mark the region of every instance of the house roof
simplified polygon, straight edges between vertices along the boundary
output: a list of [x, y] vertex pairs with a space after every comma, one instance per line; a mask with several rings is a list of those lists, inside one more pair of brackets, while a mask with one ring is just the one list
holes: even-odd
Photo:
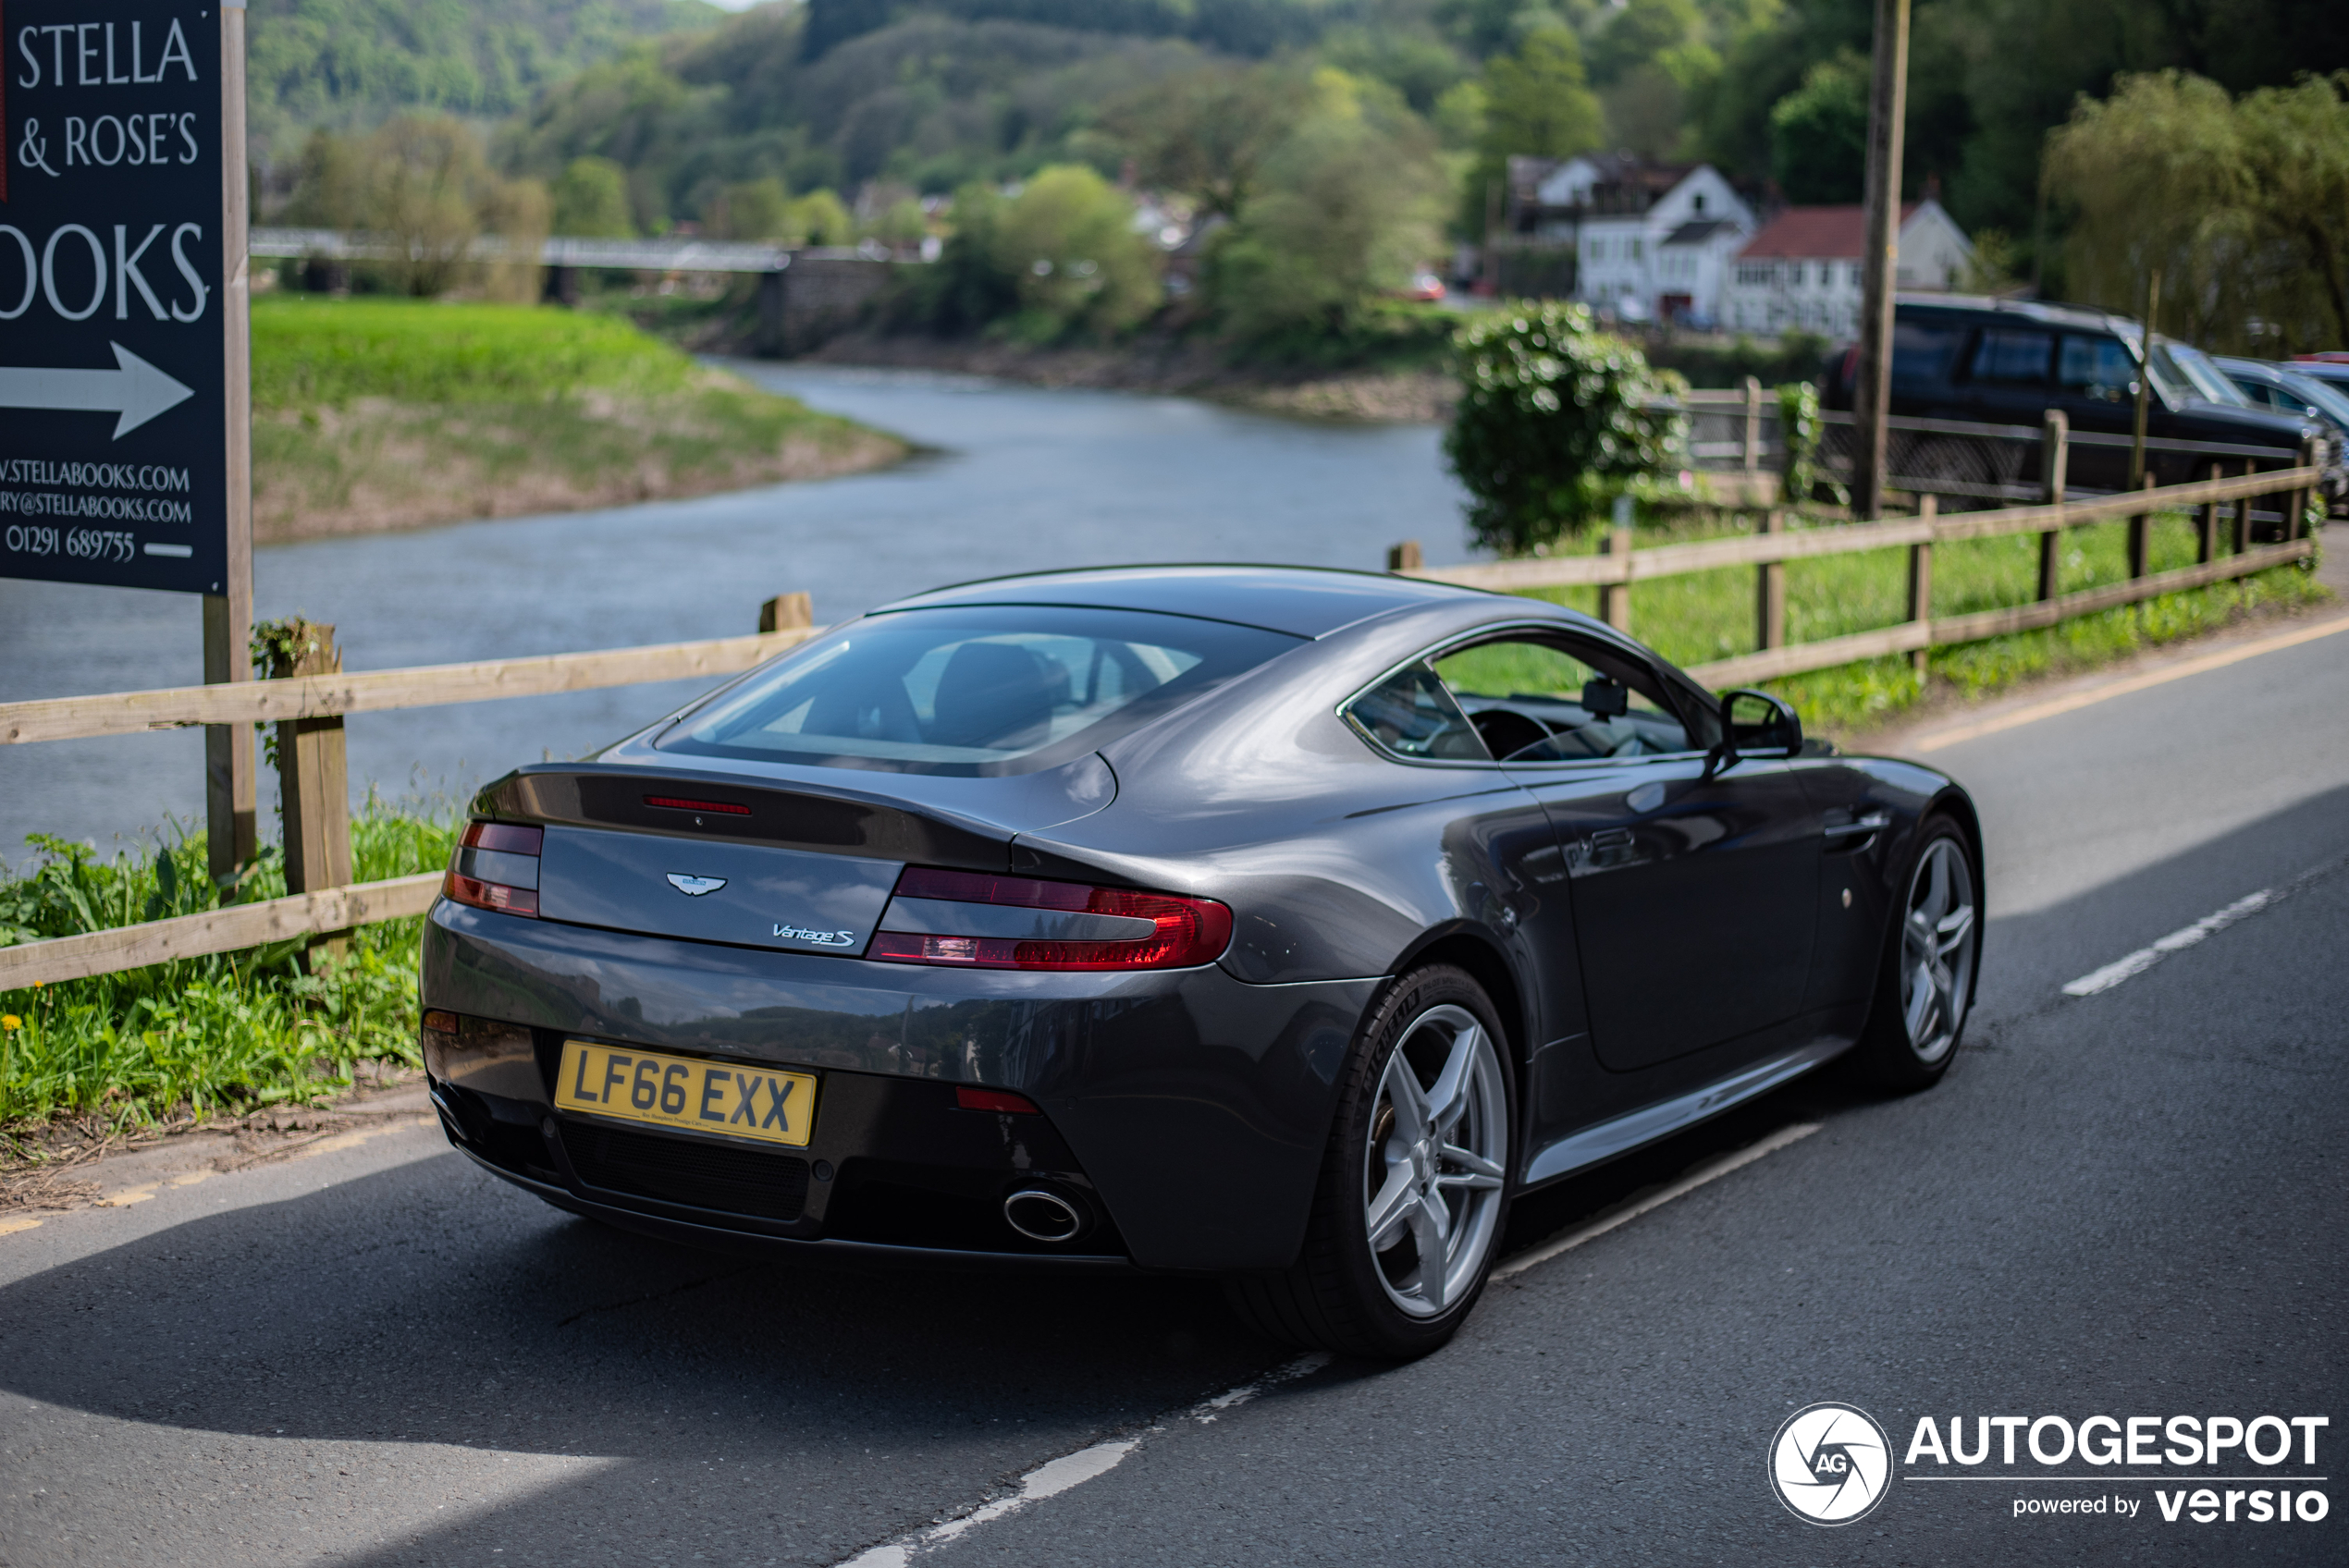
[[1695, 219], [1679, 225], [1661, 242], [1666, 246], [1702, 245], [1726, 230], [1737, 230], [1741, 227], [1729, 219]]
[[[1859, 205], [1789, 207], [1761, 229], [1739, 253], [1741, 259], [1861, 259], [1864, 251], [1865, 209]], [[1910, 202], [1901, 209], [1901, 225], [1904, 229], [1922, 203]]]

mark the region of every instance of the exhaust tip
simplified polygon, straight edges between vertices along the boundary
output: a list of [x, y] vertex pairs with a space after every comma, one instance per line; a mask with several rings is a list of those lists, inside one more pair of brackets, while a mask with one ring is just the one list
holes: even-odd
[[1044, 1188], [1022, 1188], [1005, 1198], [1002, 1210], [1007, 1223], [1020, 1234], [1037, 1242], [1055, 1244], [1076, 1240], [1088, 1226], [1088, 1218], [1072, 1201], [1057, 1193]]

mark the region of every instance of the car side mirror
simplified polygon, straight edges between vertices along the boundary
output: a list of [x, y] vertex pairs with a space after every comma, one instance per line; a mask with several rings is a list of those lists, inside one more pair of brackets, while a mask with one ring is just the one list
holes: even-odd
[[1744, 756], [1792, 758], [1802, 747], [1802, 723], [1792, 706], [1776, 695], [1754, 689], [1736, 689], [1721, 695], [1723, 736], [1708, 762], [1708, 774], [1721, 774]]
[[1629, 710], [1629, 693], [1627, 688], [1616, 681], [1601, 678], [1586, 681], [1580, 697], [1580, 704], [1593, 719], [1609, 719], [1625, 716]]

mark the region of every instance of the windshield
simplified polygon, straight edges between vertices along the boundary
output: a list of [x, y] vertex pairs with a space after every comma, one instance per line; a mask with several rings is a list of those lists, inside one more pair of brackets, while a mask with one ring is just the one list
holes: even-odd
[[2195, 394], [2211, 402], [2224, 406], [2244, 408], [2257, 407], [2250, 398], [2202, 351], [2188, 345], [2164, 340], [2158, 346], [2195, 389]]
[[2169, 350], [2169, 346], [2157, 342], [2148, 361], [2153, 386], [2172, 408], [2190, 399], [2205, 398], [2205, 395], [2189, 378]]
[[1154, 716], [1300, 643], [1285, 634], [1174, 615], [1117, 610], [1022, 606], [916, 609], [865, 618], [795, 650], [695, 715], [656, 744], [664, 751], [892, 771], [955, 775], [1023, 773], [1068, 762]]

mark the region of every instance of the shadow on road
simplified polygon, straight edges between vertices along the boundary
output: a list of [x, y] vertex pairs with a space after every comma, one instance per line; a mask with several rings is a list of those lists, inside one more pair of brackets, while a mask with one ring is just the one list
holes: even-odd
[[[832, 1562], [1055, 1456], [1254, 1377], [1289, 1354], [1240, 1329], [1208, 1280], [821, 1270], [687, 1251], [545, 1209], [450, 1156], [428, 1158], [283, 1202], [214, 1214], [0, 1289], [0, 1387], [54, 1405], [138, 1423], [270, 1439], [455, 1445], [516, 1453], [598, 1456], [621, 1463], [340, 1559], [360, 1563], [485, 1562], [494, 1541], [509, 1562]], [[2318, 798], [2051, 910], [1992, 924], [1982, 998], [1986, 1048], [1998, 1049], [1997, 1023], [2047, 1010], [2060, 982], [2245, 892], [2349, 851], [2349, 790]], [[1789, 1123], [1888, 1109], [1823, 1074], [1658, 1146], [1519, 1202], [1507, 1245], [1526, 1246]], [[1380, 1368], [1339, 1366], [1336, 1377], [1377, 1378]]]

